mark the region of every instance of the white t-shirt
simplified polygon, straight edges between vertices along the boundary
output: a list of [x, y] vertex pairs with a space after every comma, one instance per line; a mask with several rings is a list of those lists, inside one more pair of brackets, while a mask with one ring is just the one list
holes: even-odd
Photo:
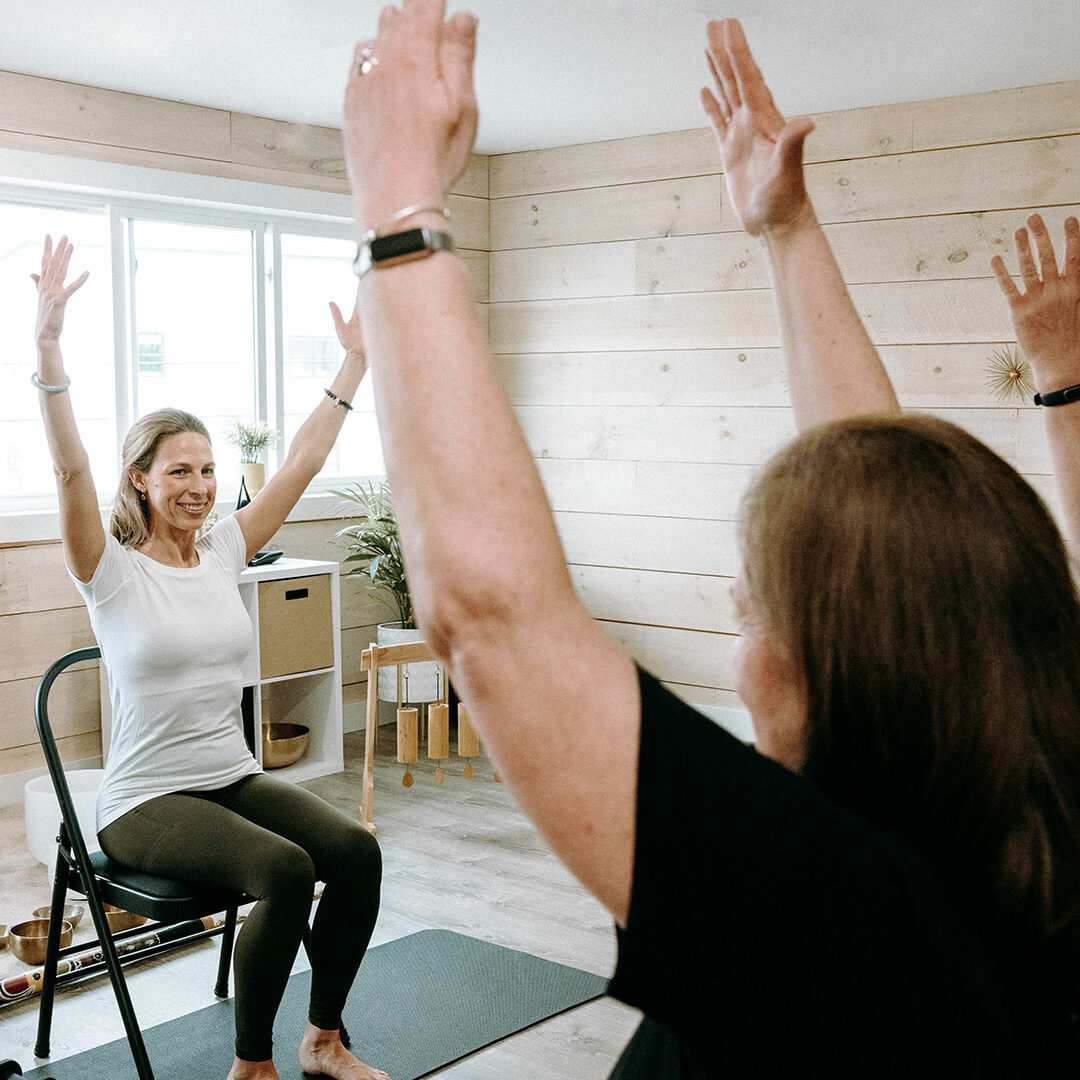
[[252, 623], [236, 586], [246, 559], [246, 546], [238, 522], [228, 516], [196, 543], [200, 565], [186, 569], [163, 565], [107, 535], [104, 553], [89, 584], [73, 579], [89, 610], [91, 623], [109, 675], [112, 716], [111, 744], [97, 804], [96, 826], [99, 831], [137, 805], [159, 795], [180, 790], [208, 790], [222, 787], [260, 770], [244, 739], [241, 710], [243, 665], [252, 643]]

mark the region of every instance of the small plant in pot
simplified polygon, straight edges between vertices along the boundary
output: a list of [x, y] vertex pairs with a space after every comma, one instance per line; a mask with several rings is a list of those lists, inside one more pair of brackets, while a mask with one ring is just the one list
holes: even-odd
[[260, 460], [263, 453], [275, 437], [276, 432], [263, 421], [242, 421], [235, 418], [226, 432], [226, 442], [238, 449], [240, 453], [242, 483], [241, 500], [245, 492], [249, 498], [253, 498], [265, 483], [265, 464]]
[[[330, 492], [349, 503], [347, 513], [363, 515], [363, 520], [337, 531], [335, 543], [349, 552], [344, 562], [364, 564], [351, 568], [348, 577], [367, 577], [367, 587], [394, 611], [396, 620], [378, 625], [378, 644], [383, 645], [420, 640], [400, 546], [400, 538], [387, 483], [354, 484], [351, 488]], [[442, 688], [439, 682], [440, 666], [435, 661], [408, 665], [408, 698], [412, 702], [437, 700]], [[379, 697], [383, 700], [397, 700], [396, 678], [393, 668], [379, 671]]]

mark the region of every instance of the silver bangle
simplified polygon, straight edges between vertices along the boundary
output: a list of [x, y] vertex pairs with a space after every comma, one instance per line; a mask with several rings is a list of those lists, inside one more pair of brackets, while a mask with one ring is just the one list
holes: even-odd
[[70, 376], [65, 376], [65, 381], [63, 384], [53, 385], [43, 384], [40, 380], [36, 371], [31, 374], [31, 383], [39, 390], [51, 394], [57, 394], [67, 391], [71, 383]]
[[414, 205], [405, 207], [391, 215], [382, 225], [377, 228], [365, 230], [361, 238], [360, 243], [368, 243], [375, 238], [385, 235], [390, 228], [397, 223], [415, 215], [428, 212], [441, 214], [445, 220], [451, 221], [451, 214], [448, 208], [439, 206], [433, 206]]

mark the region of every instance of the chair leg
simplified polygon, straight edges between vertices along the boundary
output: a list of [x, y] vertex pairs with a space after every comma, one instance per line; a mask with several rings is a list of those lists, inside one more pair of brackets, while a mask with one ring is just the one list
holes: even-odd
[[85, 882], [85, 892], [107, 969], [122, 1019], [139, 1080], [155, 1080], [153, 1072], [123, 974], [119, 956], [113, 940], [96, 881], [91, 878]]
[[[48, 1057], [50, 1053], [51, 1025], [53, 1011], [62, 922], [58, 915], [62, 914], [66, 898], [70, 870], [62, 848], [58, 842], [50, 912], [50, 918], [39, 1010], [37, 1035], [34, 1052], [36, 1057]], [[65, 838], [63, 832], [58, 839]]]
[[225, 912], [225, 923], [223, 929], [217, 979], [214, 989], [215, 996], [223, 999], [229, 996], [229, 979], [233, 946], [237, 916], [237, 906], [232, 906]]

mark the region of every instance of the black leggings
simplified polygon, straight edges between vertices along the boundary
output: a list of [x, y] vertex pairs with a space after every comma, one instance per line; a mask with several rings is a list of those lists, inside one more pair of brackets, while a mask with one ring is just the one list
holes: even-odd
[[245, 892], [258, 900], [241, 926], [234, 953], [236, 1056], [258, 1062], [272, 1057], [272, 1026], [310, 913], [315, 880], [326, 882], [311, 930], [311, 993], [308, 1020], [320, 1029], [335, 1030], [341, 1026], [341, 1012], [372, 933], [378, 913], [382, 860], [376, 840], [365, 828], [311, 792], [261, 773], [214, 791], [165, 794], [142, 804], [108, 825], [99, 835], [103, 851], [120, 863], [149, 872]]

